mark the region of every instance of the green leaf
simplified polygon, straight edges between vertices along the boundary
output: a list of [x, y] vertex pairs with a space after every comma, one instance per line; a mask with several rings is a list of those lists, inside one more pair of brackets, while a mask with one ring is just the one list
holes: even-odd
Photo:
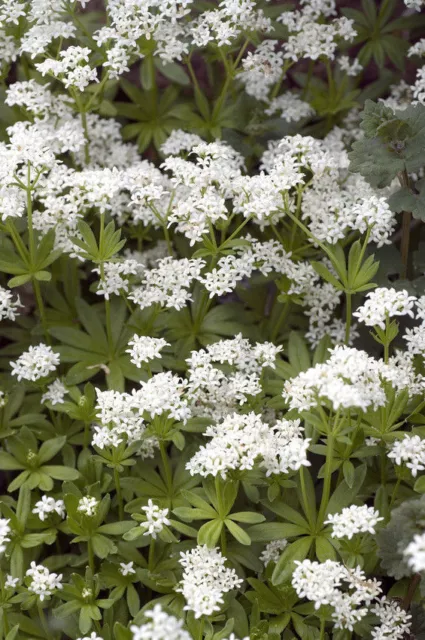
[[226, 519], [225, 524], [227, 528], [231, 534], [240, 544], [247, 545], [251, 545], [251, 539], [247, 532], [234, 522], [230, 519]]
[[81, 476], [78, 470], [63, 466], [57, 465], [45, 465], [40, 468], [40, 471], [57, 480], [67, 481], [71, 481], [76, 480]]
[[50, 272], [43, 270], [41, 270], [34, 273], [35, 280], [47, 282], [51, 280], [52, 276]]
[[273, 540], [279, 540], [283, 538], [292, 537], [305, 534], [305, 529], [299, 525], [293, 524], [274, 522], [265, 522], [267, 523], [253, 525], [246, 530], [253, 543], [254, 542], [269, 542]]
[[345, 507], [353, 504], [363, 484], [366, 474], [366, 465], [361, 465], [355, 469], [351, 488], [348, 484], [346, 480], [345, 480], [336, 488], [331, 497], [327, 506], [326, 515], [338, 513]]
[[219, 540], [223, 525], [223, 521], [217, 519], [206, 523], [199, 529], [198, 534], [197, 540], [200, 545], [206, 544], [210, 548], [216, 546], [218, 540]]
[[296, 372], [295, 375], [311, 367], [310, 354], [305, 341], [297, 331], [291, 331], [288, 341], [288, 352], [289, 362]]
[[420, 477], [415, 481], [414, 487], [414, 491], [415, 491], [418, 493], [425, 493], [425, 475]]
[[274, 585], [278, 585], [288, 581], [292, 574], [295, 567], [295, 561], [302, 561], [307, 557], [313, 540], [314, 539], [309, 536], [298, 539], [287, 546], [277, 562], [272, 575], [272, 582]]
[[14, 288], [22, 285], [30, 281], [32, 277], [32, 273], [27, 273], [22, 275], [18, 275], [12, 278], [8, 281], [8, 285], [10, 288]]
[[160, 72], [167, 78], [172, 81], [182, 86], [186, 86], [190, 85], [190, 80], [186, 72], [182, 66], [175, 62], [169, 62], [165, 63], [161, 61], [160, 57], [155, 56], [154, 61], [155, 65]]
[[24, 466], [20, 463], [12, 456], [8, 453], [0, 450], [0, 468], [3, 470], [17, 470], [24, 469]]
[[252, 524], [264, 522], [266, 518], [263, 514], [258, 513], [254, 512], [237, 512], [235, 513], [229, 514], [228, 518], [235, 521], [239, 522]]
[[55, 456], [63, 447], [66, 442], [66, 436], [61, 436], [46, 441], [42, 444], [39, 450], [38, 454], [40, 465], [46, 462]]
[[311, 265], [321, 278], [327, 282], [331, 283], [335, 288], [339, 290], [343, 290], [343, 286], [335, 276], [330, 272], [328, 268], [324, 266], [322, 262], [311, 261]]

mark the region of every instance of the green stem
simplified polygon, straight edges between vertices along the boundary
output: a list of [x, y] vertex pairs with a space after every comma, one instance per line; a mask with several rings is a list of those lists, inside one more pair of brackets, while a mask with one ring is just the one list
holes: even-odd
[[87, 115], [86, 111], [82, 110], [80, 113], [81, 115], [81, 119], [84, 133], [85, 141], [84, 149], [85, 163], [87, 166], [90, 163], [89, 136], [87, 120]]
[[155, 541], [152, 537], [149, 544], [148, 559], [148, 569], [151, 573], [152, 572], [154, 567], [154, 563], [155, 557], [154, 559], [155, 547]]
[[173, 487], [172, 473], [167, 453], [166, 448], [163, 442], [161, 440], [160, 445], [160, 451], [162, 462], [164, 469], [166, 483], [170, 499], [172, 495], [172, 485]]
[[305, 482], [305, 471], [304, 467], [300, 467], [300, 484], [302, 500], [303, 502], [304, 512], [307, 517], [310, 526], [313, 530], [315, 524], [310, 515], [310, 511], [308, 507], [308, 494]]
[[386, 315], [385, 326], [385, 333], [384, 354], [384, 360], [385, 364], [387, 364], [389, 359], [389, 352], [390, 342], [388, 338], [389, 324], [389, 319], [388, 315]]
[[89, 566], [91, 570], [93, 577], [95, 574], [95, 560], [93, 548], [91, 538], [89, 538], [87, 542], [88, 558], [89, 562]]
[[321, 618], [320, 627], [320, 640], [324, 640], [325, 638], [325, 626], [326, 622], [324, 618]]
[[124, 507], [122, 493], [121, 488], [119, 471], [118, 470], [116, 466], [114, 469], [114, 480], [117, 497], [118, 503], [119, 513], [119, 517], [120, 521], [124, 521]]
[[[111, 360], [113, 356], [113, 342], [112, 329], [111, 316], [110, 301], [104, 296], [105, 309], [106, 327], [108, 345], [109, 353]], [[100, 267], [100, 278], [103, 283], [105, 279], [104, 264], [103, 256], [104, 252], [104, 220], [105, 214], [102, 212], [100, 216], [100, 224], [99, 247], [99, 252], [102, 259], [101, 259], [99, 267]]]
[[42, 626], [45, 634], [46, 640], [53, 640], [53, 636], [50, 632], [49, 626], [41, 603], [39, 599], [37, 599], [37, 607], [41, 623]]
[[345, 338], [345, 344], [348, 345], [350, 341], [350, 335], [352, 315], [352, 294], [346, 290], [346, 315]]
[[329, 432], [327, 438], [326, 451], [325, 474], [323, 486], [322, 497], [319, 512], [318, 518], [318, 522], [322, 523], [329, 501], [331, 485], [332, 475], [333, 452], [334, 444], [334, 436], [332, 432]]
[[222, 243], [218, 249], [218, 252], [222, 251], [225, 247], [227, 243], [228, 243], [235, 238], [251, 219], [252, 217], [253, 216], [248, 216], [226, 240]]
[[390, 510], [396, 499], [399, 488], [401, 484], [401, 479], [402, 478], [398, 477], [392, 493], [390, 502], [389, 506]]
[[271, 340], [274, 344], [279, 334], [281, 327], [285, 320], [288, 314], [290, 305], [290, 301], [288, 300], [283, 306], [283, 307], [276, 322], [271, 335]]

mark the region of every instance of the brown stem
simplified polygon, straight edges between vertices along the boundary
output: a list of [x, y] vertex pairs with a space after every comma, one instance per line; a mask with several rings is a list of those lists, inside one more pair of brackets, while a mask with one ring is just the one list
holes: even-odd
[[402, 602], [402, 607], [407, 611], [410, 607], [412, 601], [416, 590], [421, 580], [420, 574], [416, 574], [412, 576], [408, 589], [407, 593], [405, 597]]

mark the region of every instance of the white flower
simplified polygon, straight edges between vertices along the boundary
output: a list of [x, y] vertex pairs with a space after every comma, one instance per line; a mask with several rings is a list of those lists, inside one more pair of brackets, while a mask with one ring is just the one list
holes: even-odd
[[51, 402], [52, 405], [61, 404], [64, 402], [64, 397], [68, 392], [66, 386], [62, 383], [60, 379], [56, 379], [54, 382], [49, 385], [47, 392], [42, 395], [41, 402], [44, 403], [47, 401]]
[[280, 540], [274, 540], [267, 544], [265, 548], [260, 555], [260, 559], [266, 567], [271, 561], [275, 563], [278, 561], [282, 551], [288, 546], [288, 542], [285, 538]]
[[351, 59], [347, 56], [342, 56], [338, 59], [338, 63], [341, 69], [346, 72], [347, 76], [357, 76], [362, 71], [363, 67], [359, 62], [357, 58]]
[[125, 576], [137, 573], [133, 567], [134, 562], [130, 561], [129, 563], [120, 562], [120, 570], [119, 568], [120, 573], [124, 576]]
[[155, 338], [147, 336], [138, 336], [136, 333], [128, 344], [131, 348], [125, 351], [130, 354], [130, 361], [139, 368], [141, 368], [143, 363], [161, 357], [160, 352], [164, 347], [170, 345], [162, 338]]
[[287, 122], [296, 122], [314, 115], [315, 113], [314, 109], [310, 105], [310, 104], [302, 100], [297, 94], [290, 92], [285, 92], [285, 93], [271, 100], [268, 107], [265, 111], [266, 114], [271, 116], [278, 112], [281, 118]]
[[59, 355], [54, 352], [50, 346], [41, 343], [36, 346], [30, 346], [28, 350], [21, 355], [16, 362], [11, 362], [12, 370], [12, 375], [17, 376], [18, 381], [23, 379], [27, 380], [34, 381], [47, 376], [51, 372], [55, 371], [60, 362]]
[[87, 63], [89, 59], [90, 49], [76, 46], [71, 46], [64, 50], [60, 51], [60, 59], [47, 59], [41, 63], [36, 63], [35, 67], [43, 76], [49, 74], [61, 80], [66, 88], [71, 86], [76, 87], [79, 91], [83, 91], [89, 83], [98, 81], [96, 68], [92, 68]]
[[391, 317], [407, 315], [413, 318], [414, 316], [413, 310], [416, 297], [410, 296], [406, 290], [402, 290], [398, 291], [392, 288], [378, 288], [367, 294], [367, 301], [352, 314], [360, 319], [359, 320], [368, 326], [378, 326], [385, 331], [385, 323], [386, 319]]
[[412, 569], [412, 571], [416, 573], [425, 571], [425, 533], [421, 534], [416, 534], [413, 539], [406, 548], [403, 553], [406, 558], [408, 564]]
[[378, 601], [370, 610], [379, 618], [381, 625], [372, 629], [371, 636], [373, 640], [403, 640], [410, 631], [412, 616], [399, 606], [395, 600], [389, 600], [384, 595]]
[[192, 640], [192, 636], [188, 632], [183, 629], [183, 621], [163, 611], [160, 604], [156, 604], [151, 611], [145, 611], [145, 616], [150, 621], [140, 626], [131, 625], [130, 630], [132, 633], [132, 640]]
[[195, 618], [199, 618], [203, 615], [208, 616], [221, 609], [219, 605], [223, 603], [223, 594], [240, 586], [243, 580], [238, 578], [234, 569], [230, 569], [225, 566], [226, 559], [217, 548], [210, 549], [206, 545], [198, 546], [190, 551], [181, 554], [180, 564], [184, 569], [181, 584], [176, 590], [184, 596], [186, 603], [185, 610], [194, 611]]
[[394, 442], [388, 455], [388, 457], [394, 460], [397, 465], [405, 464], [411, 471], [413, 477], [416, 477], [417, 473], [425, 469], [425, 440], [421, 439], [419, 435], [412, 435], [406, 434], [402, 440], [398, 440]]
[[296, 566], [292, 578], [292, 585], [300, 598], [306, 598], [313, 602], [316, 610], [323, 605], [330, 605], [333, 609], [332, 618], [334, 619], [336, 628], [345, 628], [352, 631], [354, 624], [363, 618], [369, 612], [367, 607], [381, 592], [380, 583], [373, 579], [368, 580], [362, 570], [358, 567], [350, 569], [337, 562], [330, 560], [320, 563], [315, 561], [305, 560], [301, 562], [295, 561]]
[[17, 313], [17, 309], [22, 306], [20, 299], [18, 294], [15, 299], [13, 299], [11, 291], [0, 286], [0, 320], [5, 319], [15, 320]]
[[39, 519], [43, 522], [50, 513], [55, 512], [62, 518], [66, 517], [65, 516], [65, 507], [63, 499], [56, 500], [52, 497], [45, 495], [43, 495], [41, 499], [35, 503], [32, 513], [38, 515]]
[[85, 496], [80, 499], [78, 505], [77, 510], [85, 515], [89, 517], [93, 517], [96, 513], [98, 505], [98, 501], [95, 497], [91, 496]]
[[13, 576], [8, 574], [5, 581], [4, 586], [7, 588], [15, 589], [18, 584], [19, 584], [20, 580], [19, 578]]
[[34, 592], [37, 596], [38, 595], [41, 601], [50, 596], [58, 589], [62, 589], [62, 574], [51, 573], [47, 568], [42, 565], [37, 565], [36, 562], [32, 561], [30, 567], [26, 572], [26, 576], [32, 578], [27, 590]]
[[9, 525], [10, 520], [8, 519], [0, 518], [0, 554], [4, 553], [6, 549], [6, 543], [10, 541], [10, 539], [8, 536], [11, 531], [11, 529]]
[[411, 8], [417, 11], [419, 11], [423, 8], [425, 4], [424, 0], [404, 0], [405, 5], [409, 8]]
[[353, 505], [342, 509], [342, 513], [330, 514], [324, 524], [332, 524], [332, 537], [339, 538], [346, 538], [351, 539], [356, 534], [360, 532], [368, 532], [374, 535], [376, 524], [383, 519], [375, 509], [366, 505], [358, 506]]
[[96, 632], [93, 631], [90, 635], [91, 636], [86, 636], [78, 638], [76, 639], [79, 640], [104, 640], [99, 636], [98, 636]]
[[284, 59], [283, 51], [275, 51], [278, 40], [264, 40], [257, 48], [254, 52], [249, 52], [242, 62], [243, 71], [239, 73], [239, 78], [245, 85], [246, 92], [259, 100], [267, 100], [268, 96], [269, 90], [279, 79], [281, 75]]
[[193, 280], [199, 277], [201, 270], [206, 263], [200, 259], [188, 259], [184, 258], [179, 260], [168, 257], [159, 261], [157, 268], [146, 271], [142, 280], [141, 286], [136, 287], [129, 296], [129, 299], [142, 309], [150, 306], [155, 303], [168, 308], [182, 309], [186, 304], [186, 302], [192, 299], [189, 289]]
[[146, 522], [139, 523], [141, 527], [146, 529], [143, 535], [150, 535], [155, 540], [158, 534], [163, 530], [164, 526], [170, 525], [170, 520], [166, 517], [170, 509], [160, 509], [150, 498], [147, 503], [149, 504], [141, 508], [146, 514]]

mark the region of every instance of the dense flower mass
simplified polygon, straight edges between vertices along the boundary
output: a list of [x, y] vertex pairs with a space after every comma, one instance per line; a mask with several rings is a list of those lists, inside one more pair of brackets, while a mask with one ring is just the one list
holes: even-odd
[[425, 544], [425, 281], [423, 205], [425, 194], [425, 2], [421, 0], [301, 0], [292, 5], [273, 0], [74, 0], [0, 0], [0, 470], [0, 576], [1, 638], [8, 640], [278, 640], [358, 639], [397, 640], [420, 636], [424, 618]]

